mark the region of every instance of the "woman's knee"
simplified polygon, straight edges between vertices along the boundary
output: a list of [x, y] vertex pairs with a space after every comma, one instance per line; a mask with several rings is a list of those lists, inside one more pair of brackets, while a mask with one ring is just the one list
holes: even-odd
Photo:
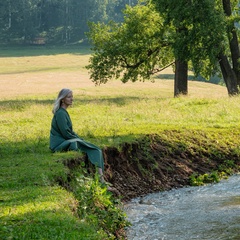
[[69, 147], [69, 150], [76, 151], [78, 150], [77, 142], [72, 142]]

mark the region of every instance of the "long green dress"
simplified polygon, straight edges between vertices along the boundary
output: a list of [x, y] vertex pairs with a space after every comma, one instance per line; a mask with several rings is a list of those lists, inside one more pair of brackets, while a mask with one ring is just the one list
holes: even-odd
[[92, 163], [97, 166], [103, 170], [104, 170], [104, 161], [102, 151], [99, 147], [95, 146], [95, 145], [85, 141], [81, 138], [73, 131], [71, 118], [70, 117], [68, 113], [65, 109], [60, 107], [56, 112], [53, 117], [51, 125], [50, 136], [50, 148], [53, 152], [62, 151], [69, 151], [67, 150], [79, 151], [79, 150], [87, 154], [88, 157], [91, 162]]

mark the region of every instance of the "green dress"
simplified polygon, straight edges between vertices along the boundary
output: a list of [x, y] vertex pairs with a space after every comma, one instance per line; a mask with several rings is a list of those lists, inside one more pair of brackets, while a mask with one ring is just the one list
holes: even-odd
[[92, 163], [97, 166], [103, 170], [104, 170], [104, 161], [102, 151], [99, 147], [95, 146], [95, 145], [85, 141], [81, 138], [73, 131], [72, 126], [72, 122], [68, 113], [64, 108], [59, 108], [54, 115], [52, 120], [50, 134], [50, 148], [53, 152], [62, 151], [69, 151], [67, 150], [79, 151], [79, 150], [87, 154], [88, 157], [91, 162]]

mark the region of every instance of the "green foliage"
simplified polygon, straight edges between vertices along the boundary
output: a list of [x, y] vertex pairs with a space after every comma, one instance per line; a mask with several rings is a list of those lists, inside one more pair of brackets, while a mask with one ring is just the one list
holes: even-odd
[[[224, 162], [217, 167], [217, 170], [210, 173], [206, 173], [201, 175], [199, 175], [195, 173], [190, 176], [190, 184], [193, 186], [198, 186], [203, 185], [207, 183], [216, 183], [220, 181], [221, 179], [226, 178], [234, 173], [233, 169], [239, 169], [236, 164], [234, 160], [225, 160]], [[218, 158], [221, 159], [221, 157]]]
[[[0, 43], [12, 43], [14, 42], [22, 44], [31, 43], [33, 39], [40, 36], [45, 38], [47, 44], [60, 44], [78, 43], [79, 41], [86, 40], [85, 31], [88, 30], [87, 25], [87, 21], [102, 22], [112, 19], [118, 20], [122, 18], [122, 10], [125, 6], [125, 0], [118, 1], [114, 0], [103, 0], [99, 1], [93, 0], [43, 0], [10, 0], [8, 1], [3, 1], [0, 6]], [[131, 4], [135, 4], [137, 0], [131, 0]]]
[[153, 0], [152, 2], [156, 4], [156, 8], [163, 16], [165, 20], [164, 25], [167, 28], [172, 26], [175, 30], [175, 35], [173, 45], [174, 53], [176, 58], [187, 61], [191, 61], [196, 76], [200, 74], [208, 79], [215, 72], [217, 65], [217, 57], [220, 51], [225, 48], [227, 36], [223, 29], [226, 29], [226, 23], [222, 8], [218, 8], [216, 1], [209, 0], [197, 1], [177, 1], [179, 2], [173, 1], [168, 2], [163, 0]]
[[[95, 228], [84, 221], [80, 222], [74, 215], [71, 210], [76, 208], [76, 204], [72, 194], [68, 193], [59, 187], [57, 186], [39, 186], [36, 184], [33, 186], [26, 186], [23, 182], [20, 186], [14, 185], [7, 188], [1, 186], [0, 205], [0, 239], [6, 240], [7, 239], [62, 239], [60, 240], [69, 239], [86, 239], [88, 238], [101, 240]], [[12, 178], [16, 178], [16, 173], [12, 172]], [[9, 181], [9, 179], [5, 179], [5, 181]], [[29, 179], [29, 183], [33, 180]]]
[[124, 12], [124, 21], [121, 25], [110, 21], [109, 24], [95, 23], [89, 23], [90, 31], [88, 35], [94, 46], [93, 50], [94, 54], [90, 59], [90, 63], [87, 67], [91, 73], [91, 78], [96, 84], [105, 83], [110, 79], [115, 78], [121, 78], [122, 82], [127, 82], [128, 80], [137, 81], [139, 77], [142, 80], [149, 79], [152, 74], [159, 71], [159, 68], [161, 68], [172, 62], [173, 58], [169, 40], [170, 29], [163, 28], [163, 20], [159, 14], [150, 6], [138, 5], [134, 7], [127, 6]]
[[218, 183], [222, 178], [226, 178], [227, 176], [225, 172], [222, 172], [214, 171], [210, 173], [207, 173], [200, 175], [195, 174], [195, 173], [190, 176], [190, 184], [193, 186], [199, 186], [210, 183]]
[[229, 52], [229, 46], [228, 37], [231, 36], [231, 29], [226, 27], [231, 23], [237, 22], [238, 16], [237, 11], [235, 11], [235, 16], [228, 19], [225, 16], [223, 9], [222, 4], [217, 1], [208, 0], [198, 1], [187, 1], [183, 0], [179, 1], [151, 0], [144, 5], [140, 3], [133, 7], [128, 6], [124, 11], [124, 23], [118, 24], [111, 22], [107, 24], [99, 23], [89, 23], [90, 31], [88, 35], [94, 46], [93, 50], [94, 52], [87, 67], [91, 73], [91, 79], [97, 84], [105, 83], [110, 79], [115, 78], [120, 79], [124, 82], [150, 79], [152, 75], [160, 71], [166, 66], [172, 64], [175, 59], [185, 62], [189, 62], [189, 65], [194, 72], [195, 76], [202, 75], [205, 79], [209, 79], [220, 72], [218, 59], [219, 53], [225, 52]]
[[219, 171], [224, 172], [228, 175], [229, 175], [233, 174], [233, 170], [231, 169], [237, 168], [236, 163], [232, 160], [225, 160], [224, 163], [218, 166]]
[[107, 191], [107, 185], [100, 184], [98, 174], [95, 174], [93, 178], [87, 177], [82, 169], [74, 170], [74, 175], [73, 179], [71, 183], [71, 188], [78, 202], [78, 214], [81, 219], [85, 219], [91, 224], [95, 226], [101, 234], [103, 238], [111, 239], [115, 239], [117, 235], [119, 237], [118, 231], [124, 229], [124, 227], [129, 226], [129, 222], [126, 220], [126, 216], [121, 207], [121, 202], [113, 197], [111, 192]]

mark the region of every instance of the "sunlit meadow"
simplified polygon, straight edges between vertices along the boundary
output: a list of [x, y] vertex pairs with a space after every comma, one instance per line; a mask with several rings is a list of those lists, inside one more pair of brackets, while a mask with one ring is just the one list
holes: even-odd
[[[87, 48], [71, 49], [57, 49], [45, 48], [19, 49], [2, 49], [0, 55], [1, 59], [0, 70], [0, 88], [1, 92], [0, 105], [0, 144], [1, 167], [0, 178], [0, 217], [0, 239], [80, 239], [101, 239], [95, 231], [94, 226], [89, 226], [84, 222], [75, 217], [74, 213], [77, 203], [73, 195], [53, 183], [58, 176], [65, 176], [68, 170], [63, 167], [61, 159], [73, 157], [80, 153], [60, 153], [54, 154], [49, 151], [49, 133], [52, 115], [51, 110], [55, 99], [59, 90], [64, 87], [72, 88], [74, 96], [74, 104], [69, 110], [72, 119], [74, 130], [82, 137], [102, 147], [109, 146], [118, 146], [124, 142], [130, 142], [146, 134], [163, 134], [164, 130], [202, 129], [207, 132], [214, 131], [239, 132], [240, 112], [240, 97], [228, 97], [226, 87], [202, 82], [189, 81], [189, 96], [176, 98], [173, 97], [173, 80], [161, 79], [156, 78], [154, 82], [123, 83], [113, 80], [104, 85], [96, 86], [92, 83], [85, 67], [88, 62], [90, 52]], [[167, 69], [164, 74], [172, 74], [172, 69]], [[81, 231], [82, 238], [76, 238]]]

